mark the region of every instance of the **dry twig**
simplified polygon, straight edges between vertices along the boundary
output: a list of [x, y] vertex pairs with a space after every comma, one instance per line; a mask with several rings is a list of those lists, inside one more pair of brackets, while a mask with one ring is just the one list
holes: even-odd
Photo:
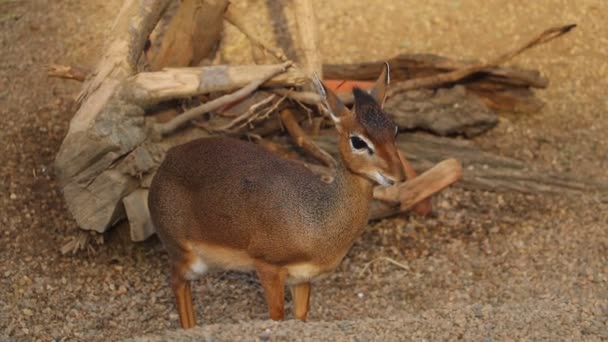
[[277, 88], [270, 91], [280, 95], [285, 96], [295, 101], [311, 105], [322, 103], [325, 99], [320, 95], [313, 92], [301, 91], [297, 91], [289, 89], [281, 88]]
[[396, 93], [419, 88], [431, 88], [448, 83], [452, 83], [467, 77], [475, 73], [496, 67], [501, 64], [518, 55], [528, 49], [547, 42], [556, 38], [572, 30], [577, 25], [572, 24], [568, 25], [550, 28], [544, 31], [539, 35], [535, 37], [522, 46], [514, 50], [501, 55], [488, 63], [480, 63], [468, 67], [437, 75], [412, 79], [401, 82], [396, 85], [389, 90], [389, 96]]
[[334, 158], [328, 153], [319, 147], [304, 131], [300, 126], [293, 113], [290, 109], [285, 109], [280, 112], [281, 121], [297, 145], [309, 153], [324, 164], [331, 169], [332, 173], [335, 173], [337, 164]]
[[384, 261], [388, 262], [405, 270], [408, 271], [410, 270], [409, 266], [394, 260], [394, 259], [387, 257], [379, 257], [377, 258], [372, 260], [366, 263], [363, 268], [359, 273], [359, 276], [362, 276], [368, 269], [371, 265], [372, 264], [378, 261]]
[[253, 81], [246, 86], [233, 93], [225, 95], [199, 106], [189, 110], [168, 122], [163, 124], [158, 124], [154, 127], [163, 135], [167, 135], [173, 132], [180, 127], [203, 114], [221, 107], [225, 105], [239, 100], [247, 96], [257, 89], [258, 87], [269, 79], [280, 73], [284, 72], [292, 63], [290, 62], [286, 62], [273, 68], [259, 79]]
[[54, 77], [68, 79], [77, 80], [75, 81], [83, 82], [86, 78], [90, 71], [85, 69], [74, 66], [54, 64], [49, 64], [47, 74], [50, 77]]

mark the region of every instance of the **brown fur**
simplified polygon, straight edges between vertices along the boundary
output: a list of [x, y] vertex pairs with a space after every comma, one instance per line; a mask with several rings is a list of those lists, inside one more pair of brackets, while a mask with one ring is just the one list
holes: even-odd
[[[394, 125], [370, 95], [354, 93], [359, 100], [355, 115], [347, 110], [332, 93], [328, 92], [328, 102], [333, 112], [338, 114], [336, 125], [340, 133], [339, 148], [341, 156], [333, 183], [328, 184], [305, 168], [253, 144], [225, 137], [195, 140], [169, 150], [151, 185], [148, 199], [152, 220], [159, 236], [168, 251], [174, 271], [173, 280], [182, 326], [187, 329], [195, 324], [191, 303], [186, 303], [190, 295], [187, 282], [195, 276], [192, 272], [198, 262], [212, 268], [244, 270], [255, 269], [264, 288], [271, 318], [283, 319], [282, 289], [286, 282], [291, 283], [298, 294], [295, 316], [305, 320], [308, 309], [309, 281], [335, 269], [366, 225], [375, 174], [379, 173], [396, 182], [404, 177], [394, 140]], [[353, 153], [349, 138], [351, 134], [361, 135], [373, 144], [375, 151], [373, 155]], [[372, 93], [382, 102], [388, 77], [385, 70]]]

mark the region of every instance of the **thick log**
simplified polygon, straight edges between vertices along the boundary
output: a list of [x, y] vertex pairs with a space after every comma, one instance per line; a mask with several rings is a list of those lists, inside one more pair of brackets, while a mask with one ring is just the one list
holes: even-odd
[[[165, 101], [178, 98], [183, 98], [216, 92], [227, 92], [242, 88], [253, 81], [263, 78], [270, 71], [283, 64], [269, 65], [230, 66], [224, 65], [184, 68], [167, 68], [158, 72], [142, 72], [125, 80], [121, 96], [133, 103], [146, 107]], [[261, 87], [290, 86], [299, 86], [305, 84], [308, 79], [299, 69], [291, 68], [263, 83]]]
[[[482, 151], [468, 141], [436, 137], [431, 135], [417, 133], [413, 134], [401, 134], [397, 141], [400, 149], [405, 152], [412, 165], [418, 172], [423, 173], [442, 161], [449, 158], [457, 159], [463, 166], [462, 177], [456, 186], [468, 189], [476, 189], [500, 192], [511, 191], [534, 194], [569, 194], [576, 195], [582, 192], [608, 192], [608, 185], [582, 179], [566, 174], [558, 174], [530, 168], [528, 164], [509, 158]], [[126, 159], [120, 170], [126, 174], [133, 175], [140, 174], [138, 187], [146, 189], [152, 176], [169, 148], [196, 138], [209, 136], [206, 132], [194, 128], [155, 143], [150, 141], [141, 146], [151, 157], [143, 157], [144, 153], [139, 151], [140, 157]], [[391, 216], [404, 211], [396, 204], [373, 200], [370, 220]], [[143, 222], [148, 222], [143, 203], [132, 203], [131, 207], [136, 208], [136, 221], [131, 227], [133, 236], [149, 236], [149, 230]], [[333, 131], [322, 131], [321, 135], [313, 138], [324, 149], [337, 157], [336, 138]], [[287, 138], [279, 138], [276, 146], [285, 146], [289, 143]], [[441, 177], [450, 183], [454, 180], [442, 173]], [[146, 200], [138, 194], [132, 198], [137, 198], [140, 202]], [[416, 198], [404, 201], [411, 204], [421, 198]], [[434, 176], [437, 170], [446, 170], [440, 168], [429, 174]], [[459, 174], [450, 171], [451, 176]], [[429, 194], [415, 195], [425, 197]], [[456, 170], [453, 166], [448, 170]], [[441, 182], [433, 182], [441, 186]]]
[[[387, 60], [391, 67], [391, 79], [396, 82], [417, 78], [432, 76], [437, 74], [464, 68], [479, 63], [475, 61], [458, 61], [445, 57], [429, 54], [401, 54]], [[507, 86], [529, 86], [535, 88], [547, 88], [548, 80], [540, 75], [539, 71], [509, 67], [496, 67], [477, 73], [480, 75], [469, 81], [474, 82], [482, 82], [490, 84], [499, 84]], [[330, 79], [375, 80], [385, 60], [349, 64], [323, 64], [324, 77]]]
[[[500, 156], [480, 150], [470, 141], [438, 137], [421, 133], [401, 134], [398, 139], [398, 146], [403, 151], [414, 168], [419, 172], [427, 170], [445, 158], [453, 158], [461, 162], [463, 166], [463, 178], [459, 181], [457, 186], [465, 188], [501, 192], [513, 191], [530, 194], [555, 194], [559, 195], [570, 194], [576, 195], [585, 192], [608, 192], [608, 184], [601, 183], [567, 174], [560, 174], [533, 167], [526, 163], [510, 158]], [[313, 138], [321, 147], [335, 156], [337, 152], [335, 146], [335, 137], [330, 131]]]
[[223, 25], [223, 14], [228, 4], [228, 0], [182, 0], [176, 12], [168, 26], [158, 49], [149, 58], [150, 71], [158, 71], [165, 67], [195, 66], [210, 53], [220, 38]]
[[[99, 107], [89, 126], [82, 126], [81, 116], [77, 114], [72, 120], [73, 125], [63, 143], [55, 162], [56, 172], [64, 190], [64, 195], [69, 208], [80, 227], [102, 232], [117, 219], [121, 218], [120, 209], [122, 197], [132, 192], [135, 188], [127, 175], [114, 173], [112, 169], [147, 139], [154, 132], [144, 121], [144, 110], [162, 101], [175, 98], [192, 96], [217, 91], [229, 91], [256, 80], [277, 66], [258, 66], [238, 67], [215, 66], [209, 67], [173, 69], [157, 72], [142, 73], [119, 81], [113, 78], [113, 93], [109, 98], [103, 97], [104, 103], [95, 103]], [[298, 76], [295, 71], [285, 76], [279, 75], [263, 85], [292, 84], [291, 82], [302, 82], [307, 78]], [[102, 99], [94, 92], [91, 96], [96, 101]], [[99, 88], [104, 92], [110, 89]], [[111, 203], [115, 207], [107, 207]], [[105, 172], [110, 173], [102, 177]]]
[[147, 202], [148, 194], [148, 189], [138, 189], [133, 192], [124, 198], [123, 201], [127, 217], [130, 227], [130, 236], [132, 241], [137, 242], [144, 241], [156, 232], [150, 218], [149, 210]]
[[[112, 111], [108, 111], [105, 105], [115, 93], [123, 80], [136, 72], [136, 66], [146, 40], [149, 34], [155, 26], [162, 11], [170, 1], [164, 0], [147, 1], [127, 0], [124, 4], [109, 35], [112, 39], [107, 45], [103, 57], [79, 95], [79, 108], [71, 121], [67, 135], [56, 158], [56, 166], [58, 177], [63, 183], [75, 174], [81, 171], [90, 163], [89, 154], [100, 158], [99, 163], [106, 164], [116, 159], [114, 156], [104, 159], [95, 152], [101, 146], [110, 146], [108, 151], [120, 155], [123, 151], [114, 147], [116, 143], [106, 144], [104, 140], [122, 141], [121, 145], [132, 146], [144, 138], [137, 132], [124, 136], [111, 133], [116, 127], [119, 131], [121, 125], [115, 124], [113, 119], [105, 119], [115, 116]], [[129, 126], [137, 126], [144, 122], [130, 112], [126, 119], [120, 119], [127, 121]], [[135, 110], [123, 108], [122, 114]], [[132, 133], [127, 129], [125, 133]]]
[[394, 120], [400, 128], [409, 130], [418, 129], [429, 131], [442, 136], [453, 135], [461, 135], [472, 137], [480, 134], [495, 126], [498, 122], [498, 117], [493, 111], [489, 109], [476, 97], [468, 95], [466, 89], [459, 85], [452, 88], [442, 88], [437, 90], [421, 89], [399, 93], [388, 99], [385, 105], [385, 110]]
[[[543, 102], [534, 96], [533, 91], [529, 88], [546, 88], [548, 81], [540, 75], [539, 71], [505, 67], [497, 67], [481, 71], [457, 82], [465, 87], [467, 91], [483, 100], [488, 107], [498, 111], [521, 112], [537, 112], [543, 106]], [[388, 60], [391, 66], [391, 77], [398, 88], [402, 81], [427, 78], [469, 67], [478, 63], [475, 62], [458, 62], [445, 57], [426, 54], [417, 54], [413, 55], [400, 55]], [[327, 64], [323, 66], [324, 78], [329, 79], [369, 81], [375, 79], [384, 61], [376, 61], [346, 65], [335, 65]], [[441, 87], [449, 87], [453, 83], [441, 84]]]
[[298, 54], [300, 66], [311, 79], [314, 73], [322, 80], [322, 59], [319, 53], [317, 38], [317, 25], [312, 0], [299, 0], [294, 2], [294, 9], [298, 34], [298, 42], [300, 46], [300, 53]]
[[372, 220], [390, 216], [404, 212], [411, 208], [415, 212], [417, 206], [426, 205], [430, 211], [430, 197], [461, 179], [462, 175], [462, 168], [460, 162], [454, 159], [447, 159], [437, 164], [417, 177], [402, 183], [391, 186], [378, 186], [374, 188], [374, 200], [371, 207], [370, 216]]

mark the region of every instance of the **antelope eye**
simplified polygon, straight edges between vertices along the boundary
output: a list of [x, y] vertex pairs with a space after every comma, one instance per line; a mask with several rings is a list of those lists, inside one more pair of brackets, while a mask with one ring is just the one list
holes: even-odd
[[362, 139], [356, 136], [351, 136], [350, 139], [351, 145], [354, 149], [358, 150], [367, 149], [371, 151], [367, 143]]

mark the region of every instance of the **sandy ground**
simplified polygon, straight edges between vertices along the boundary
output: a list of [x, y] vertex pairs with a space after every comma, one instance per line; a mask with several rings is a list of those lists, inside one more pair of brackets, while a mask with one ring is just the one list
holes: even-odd
[[[194, 285], [195, 305], [201, 328], [187, 334], [168, 333], [179, 325], [169, 288], [166, 255], [156, 238], [141, 244], [128, 243], [117, 231], [105, 235], [105, 245], [95, 246], [96, 252], [62, 257], [58, 248], [78, 230], [66, 210], [52, 171], [53, 158], [66, 132], [79, 84], [46, 78], [44, 64], [55, 62], [91, 66], [96, 63], [105, 33], [122, 1], [33, 0], [27, 1], [0, 1], [0, 157], [0, 213], [0, 340], [114, 340], [151, 334], [150, 340], [216, 338], [220, 340], [253, 339], [334, 339], [385, 340], [409, 338], [487, 340], [499, 339], [608, 340], [608, 204], [603, 196], [547, 197], [450, 189], [436, 198], [436, 218], [403, 217], [372, 223], [336, 272], [314, 286], [310, 323], [268, 321], [260, 288], [252, 274], [223, 273], [204, 278]], [[462, 58], [492, 57], [550, 26], [574, 22], [580, 25], [573, 33], [514, 60], [516, 64], [541, 70], [552, 81], [549, 89], [537, 93], [548, 105], [535, 115], [503, 114], [498, 128], [474, 141], [488, 151], [529, 161], [548, 170], [573, 173], [606, 182], [608, 178], [608, 96], [608, 3], [602, 0], [473, 1], [378, 1], [367, 3], [351, 0], [337, 2], [315, 1], [325, 62], [344, 62], [380, 58], [402, 52], [427, 52]], [[293, 54], [292, 15], [276, 2], [252, 1], [245, 5], [268, 37], [275, 37]], [[251, 57], [244, 39], [228, 27], [225, 42], [215, 61], [244, 62]], [[381, 260], [385, 256], [408, 265], [405, 269]]]

